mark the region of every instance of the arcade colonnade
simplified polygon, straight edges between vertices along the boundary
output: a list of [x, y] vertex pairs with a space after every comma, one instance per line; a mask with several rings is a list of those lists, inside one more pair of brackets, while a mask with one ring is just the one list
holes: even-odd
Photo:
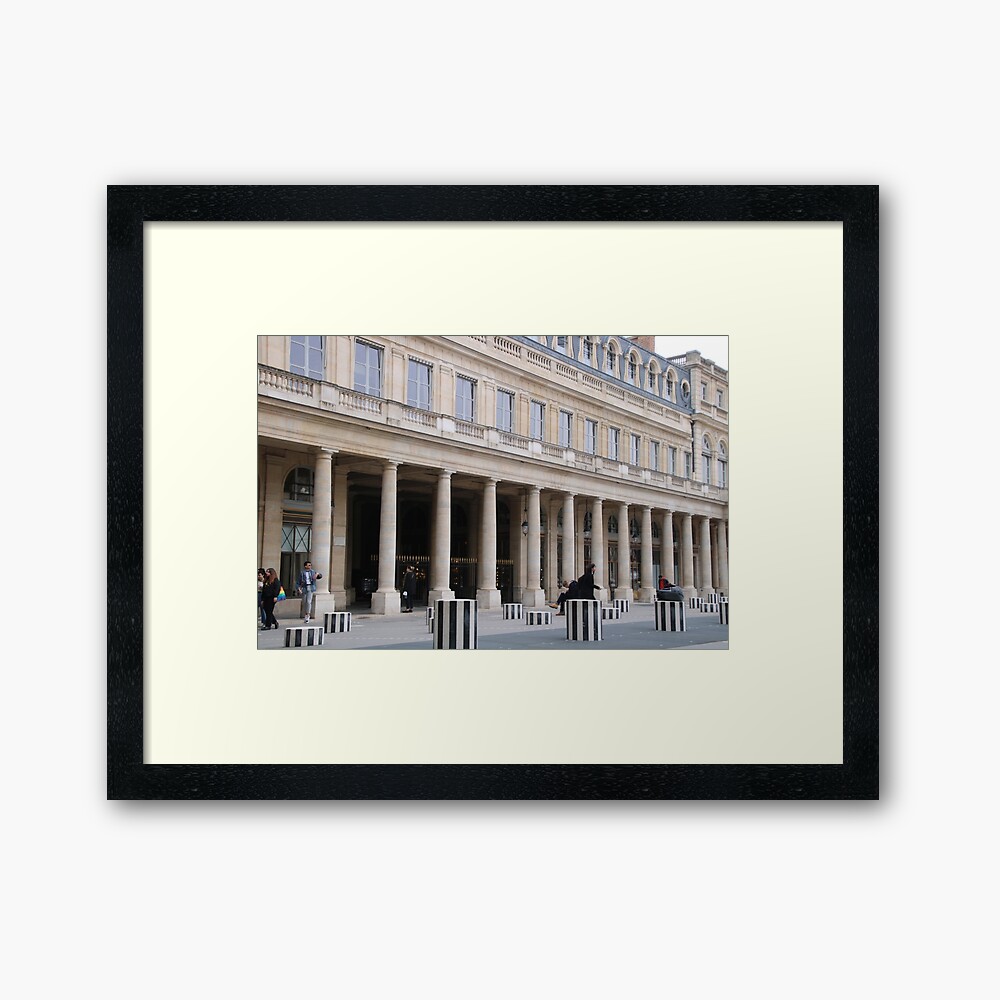
[[[560, 581], [578, 578], [593, 561], [602, 599], [625, 596], [640, 602], [653, 602], [660, 575], [683, 587], [687, 597], [716, 592], [729, 593], [728, 521], [707, 514], [631, 501], [615, 496], [578, 493], [492, 478], [462, 475], [462, 490], [476, 514], [470, 527], [474, 540], [475, 595], [482, 609], [498, 608], [502, 599], [498, 578], [499, 550], [511, 555], [513, 592], [502, 596], [532, 607], [542, 607], [559, 593]], [[316, 612], [348, 606], [357, 597], [352, 578], [351, 459], [330, 448], [313, 449], [310, 560], [323, 579], [316, 597]], [[372, 611], [378, 614], [400, 613], [399, 581], [406, 559], [398, 556], [400, 476], [411, 468], [396, 461], [382, 459], [372, 501], [378, 504], [377, 557], [372, 554], [378, 584], [371, 594]], [[419, 467], [427, 503], [430, 552], [426, 599], [453, 599], [453, 497], [456, 469]], [[284, 482], [288, 465], [287, 455], [264, 452], [264, 484], [258, 520], [261, 566], [278, 566], [282, 548]], [[510, 519], [510, 537], [498, 538], [498, 505], [519, 513]], [[285, 580], [286, 591], [291, 598], [296, 581]]]

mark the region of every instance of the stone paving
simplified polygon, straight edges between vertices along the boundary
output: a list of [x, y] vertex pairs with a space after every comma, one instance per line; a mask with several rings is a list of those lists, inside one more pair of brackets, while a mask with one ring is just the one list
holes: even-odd
[[[566, 619], [553, 613], [551, 625], [529, 626], [522, 620], [504, 620], [501, 611], [480, 611], [478, 616], [479, 650], [498, 650], [584, 651], [588, 650], [728, 649], [728, 625], [720, 625], [718, 613], [710, 614], [686, 608], [687, 632], [665, 632], [654, 629], [653, 605], [632, 603], [629, 613], [622, 613], [620, 620], [608, 620], [603, 623], [603, 641], [599, 643], [569, 642], [566, 638]], [[352, 630], [347, 633], [326, 633], [322, 645], [311, 649], [320, 651], [335, 649], [432, 650], [432, 634], [427, 631], [425, 608], [415, 608], [413, 613], [396, 616], [372, 615], [368, 606], [355, 606], [352, 610]], [[285, 627], [304, 625], [301, 619], [279, 619], [279, 629], [258, 633], [258, 649], [279, 650], [290, 653], [303, 653], [305, 649], [284, 649]], [[321, 618], [309, 624], [323, 627]]]

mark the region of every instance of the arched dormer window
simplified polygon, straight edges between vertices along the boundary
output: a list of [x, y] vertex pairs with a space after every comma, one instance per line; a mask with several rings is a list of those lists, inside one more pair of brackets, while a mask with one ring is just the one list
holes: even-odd
[[674, 401], [675, 397], [674, 395], [676, 378], [675, 373], [670, 369], [668, 369], [665, 376], [664, 385], [664, 396], [667, 400]]
[[596, 352], [593, 338], [589, 336], [580, 337], [580, 355], [579, 360], [583, 363], [592, 366], [596, 363]]
[[728, 458], [725, 443], [719, 442], [717, 466], [718, 464], [718, 485], [722, 488], [728, 488]]
[[657, 389], [657, 381], [659, 374], [659, 367], [655, 359], [651, 359], [648, 367], [646, 379], [646, 390], [656, 395]]
[[605, 370], [608, 374], [615, 375], [617, 371], [617, 352], [614, 343], [610, 343], [606, 346], [605, 353]]
[[569, 338], [566, 336], [555, 336], [553, 339], [553, 346], [554, 350], [565, 355], [568, 354], [569, 348]]
[[627, 369], [627, 381], [633, 385], [639, 385], [638, 379], [640, 368], [640, 360], [639, 355], [633, 351], [628, 354]]
[[702, 446], [702, 456], [703, 464], [702, 468], [703, 476], [703, 481], [707, 484], [711, 484], [711, 464], [712, 452], [711, 441], [707, 435], [703, 437]]
[[290, 501], [306, 502], [311, 503], [313, 498], [313, 471], [307, 467], [298, 467], [290, 471], [284, 482], [284, 498]]

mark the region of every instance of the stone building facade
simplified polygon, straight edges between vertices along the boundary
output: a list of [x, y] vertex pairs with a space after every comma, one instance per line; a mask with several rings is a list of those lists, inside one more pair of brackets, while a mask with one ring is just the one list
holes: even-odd
[[[306, 557], [323, 576], [315, 613], [369, 601], [375, 614], [399, 613], [401, 576], [409, 563], [418, 567], [417, 603], [449, 597], [475, 598], [487, 610], [513, 600], [535, 608], [555, 599], [562, 581], [576, 578], [593, 561], [601, 597], [653, 601], [660, 576], [678, 583], [692, 596], [712, 591], [728, 593], [728, 373], [696, 352], [665, 359], [653, 351], [653, 337], [377, 336], [258, 337], [258, 565], [278, 569], [289, 596]], [[298, 601], [288, 600], [283, 613], [296, 614]]]

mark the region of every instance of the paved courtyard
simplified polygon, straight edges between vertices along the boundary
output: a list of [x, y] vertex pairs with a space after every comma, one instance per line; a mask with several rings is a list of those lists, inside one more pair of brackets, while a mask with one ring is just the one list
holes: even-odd
[[[685, 649], [689, 650], [728, 649], [728, 625], [720, 625], [719, 615], [686, 609], [687, 631], [674, 633], [654, 630], [653, 605], [632, 603], [630, 612], [623, 613], [619, 621], [609, 620], [603, 623], [603, 641], [598, 643], [569, 642], [566, 638], [566, 619], [553, 614], [551, 626], [527, 626], [524, 621], [504, 620], [501, 611], [480, 611], [478, 616], [479, 650], [533, 650], [556, 651], [595, 649], [648, 650]], [[324, 650], [337, 649], [432, 650], [432, 634], [427, 631], [425, 608], [415, 608], [413, 613], [396, 616], [373, 615], [366, 606], [354, 607], [352, 611], [352, 627], [349, 633], [326, 633], [322, 646], [313, 649]], [[284, 650], [285, 627], [303, 625], [302, 619], [279, 619], [279, 629], [258, 633], [258, 648], [300, 653], [304, 649]]]

